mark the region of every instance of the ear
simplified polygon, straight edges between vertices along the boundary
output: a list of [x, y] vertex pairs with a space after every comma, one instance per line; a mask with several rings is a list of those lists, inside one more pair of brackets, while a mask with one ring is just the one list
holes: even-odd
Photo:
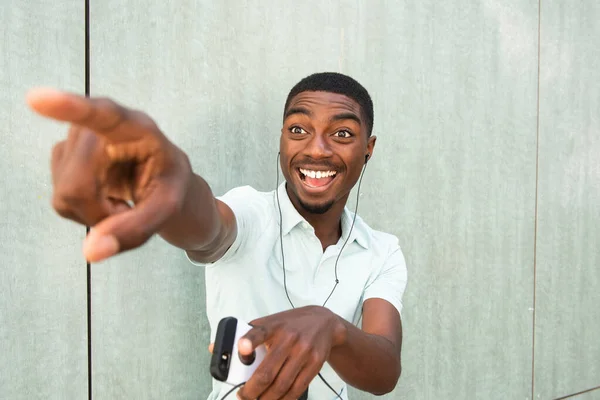
[[368, 138], [367, 149], [366, 153], [368, 154], [368, 158], [369, 160], [372, 159], [373, 155], [373, 153], [376, 141], [376, 136], [372, 136]]

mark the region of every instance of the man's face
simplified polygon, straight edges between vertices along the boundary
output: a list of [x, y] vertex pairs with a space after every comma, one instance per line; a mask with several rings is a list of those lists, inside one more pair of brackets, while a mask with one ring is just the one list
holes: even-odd
[[290, 102], [285, 114], [280, 143], [281, 167], [287, 182], [288, 192], [293, 203], [311, 213], [322, 214], [331, 208], [335, 203], [346, 200], [352, 188], [356, 184], [365, 161], [365, 156], [372, 153], [376, 138], [369, 137], [359, 104], [355, 101], [343, 95], [333, 93], [308, 91], [297, 94]]

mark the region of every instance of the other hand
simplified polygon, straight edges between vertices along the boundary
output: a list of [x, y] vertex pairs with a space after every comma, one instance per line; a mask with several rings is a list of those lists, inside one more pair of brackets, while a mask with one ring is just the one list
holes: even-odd
[[168, 140], [150, 117], [141, 112], [126, 108], [109, 99], [99, 98], [90, 98], [49, 89], [34, 89], [27, 94], [27, 102], [34, 111], [48, 118], [69, 123], [68, 137], [56, 144], [52, 152], [51, 165], [53, 188], [52, 206], [63, 217], [93, 228], [84, 243], [84, 255], [89, 262], [96, 262], [144, 244], [181, 205], [192, 173], [187, 156]]
[[343, 343], [345, 328], [340, 318], [324, 307], [310, 306], [279, 313], [255, 320], [250, 323], [253, 327], [240, 341], [238, 345], [239, 352], [243, 355], [251, 355], [255, 348], [264, 343], [268, 350], [265, 358], [249, 380], [238, 392], [238, 397], [245, 400], [262, 399], [260, 400], [298, 399], [317, 375], [328, 358], [332, 348]]

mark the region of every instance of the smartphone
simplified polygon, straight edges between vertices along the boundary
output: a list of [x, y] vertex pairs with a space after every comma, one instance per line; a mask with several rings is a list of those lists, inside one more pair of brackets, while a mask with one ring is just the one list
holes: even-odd
[[247, 357], [240, 356], [237, 345], [239, 341], [252, 327], [246, 323], [234, 317], [226, 317], [221, 319], [218, 325], [210, 365], [210, 372], [213, 378], [220, 381], [234, 386], [248, 381], [265, 356], [266, 352], [264, 345], [258, 346], [252, 355]]
[[[210, 374], [217, 380], [234, 386], [248, 381], [256, 369], [260, 365], [266, 354], [266, 348], [262, 345], [256, 348], [254, 354], [248, 357], [243, 357], [239, 355], [237, 345], [239, 341], [252, 327], [246, 323], [234, 317], [226, 317], [221, 319], [218, 325], [210, 365]], [[308, 388], [301, 396], [299, 400], [308, 400]]]

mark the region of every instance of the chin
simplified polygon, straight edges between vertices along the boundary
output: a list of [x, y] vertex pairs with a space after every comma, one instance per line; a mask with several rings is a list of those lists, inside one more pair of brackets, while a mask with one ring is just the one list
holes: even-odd
[[308, 213], [320, 215], [329, 211], [335, 205], [335, 188], [332, 183], [338, 179], [334, 179], [328, 184], [321, 187], [312, 187], [306, 184], [300, 173], [296, 168], [291, 175], [286, 177], [288, 188], [300, 207]]
[[307, 203], [303, 201], [300, 198], [300, 204], [304, 210], [305, 210], [310, 213], [315, 214], [324, 214], [331, 209], [334, 203], [335, 202], [331, 201], [326, 203]]

